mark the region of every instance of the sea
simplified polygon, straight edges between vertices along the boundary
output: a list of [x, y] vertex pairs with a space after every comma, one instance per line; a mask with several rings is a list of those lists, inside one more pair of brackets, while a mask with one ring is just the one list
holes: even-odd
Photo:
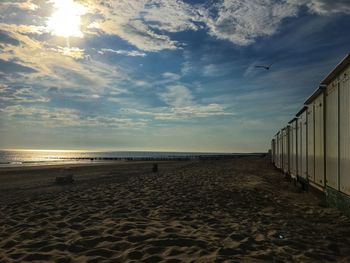
[[232, 153], [218, 153], [196, 152], [166, 152], [144, 151], [110, 151], [102, 152], [98, 151], [94, 152], [90, 151], [71, 151], [49, 150], [0, 150], [0, 167], [36, 166], [45, 165], [50, 165], [71, 163], [69, 164], [79, 163], [106, 162], [120, 160], [154, 159], [165, 158], [169, 159], [174, 158], [180, 158], [204, 156], [237, 155]]

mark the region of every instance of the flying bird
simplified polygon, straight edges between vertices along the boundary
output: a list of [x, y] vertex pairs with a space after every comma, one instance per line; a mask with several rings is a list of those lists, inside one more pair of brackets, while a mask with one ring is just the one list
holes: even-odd
[[267, 70], [269, 70], [273, 64], [272, 62], [270, 65], [256, 65], [255, 68], [263, 68]]

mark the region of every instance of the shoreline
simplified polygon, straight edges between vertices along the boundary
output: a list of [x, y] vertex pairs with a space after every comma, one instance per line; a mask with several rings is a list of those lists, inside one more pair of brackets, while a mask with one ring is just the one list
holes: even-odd
[[[211, 159], [230, 158], [253, 157], [263, 157], [267, 155], [267, 153], [189, 153], [180, 153], [173, 155], [172, 156], [170, 151], [168, 154], [151, 156], [153, 155], [145, 156], [117, 156], [113, 157], [109, 156], [103, 156], [65, 157], [47, 157], [39, 161], [35, 160], [31, 161], [18, 159], [15, 161], [0, 161], [0, 168], [17, 167], [44, 166], [49, 165], [64, 164], [85, 163], [87, 164], [91, 162], [104, 162], [127, 161], [182, 161], [198, 159]], [[148, 154], [152, 152], [150, 152], [144, 152]]]

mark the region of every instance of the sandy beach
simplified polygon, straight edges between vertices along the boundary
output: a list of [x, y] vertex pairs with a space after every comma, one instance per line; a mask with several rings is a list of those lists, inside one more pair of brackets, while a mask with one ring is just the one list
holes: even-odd
[[233, 159], [167, 162], [159, 163], [159, 173], [151, 173], [152, 162], [122, 162], [111, 164], [77, 165], [71, 166], [76, 180], [72, 185], [58, 186], [53, 183], [62, 166], [19, 168], [6, 168], [0, 170], [0, 262], [42, 261], [47, 262], [231, 262], [350, 262], [350, 220], [335, 209], [326, 207], [321, 195], [311, 192], [307, 193], [296, 187], [271, 165], [267, 158], [246, 157]]

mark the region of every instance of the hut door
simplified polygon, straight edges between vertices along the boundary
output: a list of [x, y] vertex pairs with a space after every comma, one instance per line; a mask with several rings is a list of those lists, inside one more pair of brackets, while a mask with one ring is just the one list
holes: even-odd
[[315, 183], [321, 186], [324, 186], [324, 129], [324, 111], [323, 113], [324, 107], [323, 94], [321, 94], [315, 101], [315, 121], [314, 119], [315, 127], [314, 125], [315, 133]]
[[313, 182], [315, 181], [314, 170], [314, 122], [314, 105], [312, 104], [308, 107], [307, 111], [307, 115], [308, 121], [307, 122], [308, 130], [307, 128], [308, 134], [308, 139], [307, 143], [308, 147], [308, 162], [307, 160], [308, 166], [308, 179]]
[[349, 148], [350, 140], [350, 79], [350, 70], [348, 67], [347, 71], [342, 74], [340, 80], [340, 90], [339, 88], [340, 95], [340, 101], [339, 120], [340, 128], [339, 132], [340, 160], [340, 191], [350, 195], [350, 146]]
[[326, 173], [327, 185], [337, 190], [339, 189], [338, 176], [338, 104], [338, 91], [337, 82], [335, 81], [328, 86], [326, 92], [326, 145]]

